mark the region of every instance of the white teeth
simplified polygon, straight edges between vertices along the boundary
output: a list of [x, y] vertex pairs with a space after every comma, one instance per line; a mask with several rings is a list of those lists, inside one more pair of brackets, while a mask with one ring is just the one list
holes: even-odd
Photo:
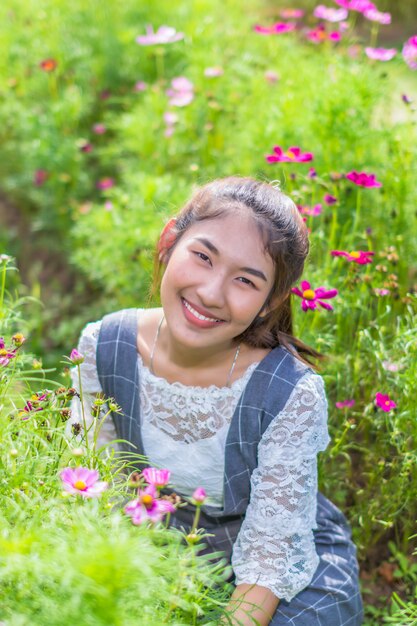
[[222, 320], [206, 317], [202, 315], [192, 308], [190, 304], [185, 300], [183, 300], [185, 307], [196, 317], [201, 320], [206, 321], [217, 322], [221, 322]]

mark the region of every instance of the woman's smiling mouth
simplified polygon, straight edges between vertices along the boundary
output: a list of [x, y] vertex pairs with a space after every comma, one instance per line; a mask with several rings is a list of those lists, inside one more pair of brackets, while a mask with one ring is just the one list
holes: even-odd
[[226, 321], [220, 319], [206, 316], [194, 308], [188, 301], [183, 298], [180, 299], [182, 303], [185, 316], [187, 320], [201, 327], [209, 327], [223, 323]]

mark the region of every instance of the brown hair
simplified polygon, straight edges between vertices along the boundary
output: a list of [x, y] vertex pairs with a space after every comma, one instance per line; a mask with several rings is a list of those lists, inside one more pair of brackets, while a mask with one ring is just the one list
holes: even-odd
[[[291, 287], [301, 277], [309, 248], [308, 231], [293, 201], [273, 185], [250, 178], [236, 177], [228, 177], [215, 180], [199, 188], [180, 211], [172, 228], [174, 246], [189, 227], [199, 221], [222, 217], [226, 212], [240, 208], [250, 209], [264, 242], [265, 249], [273, 260], [275, 269], [274, 285], [269, 294], [263, 308], [271, 307], [267, 313], [256, 317], [252, 323], [236, 340], [258, 348], [272, 348], [281, 345], [285, 347], [300, 360], [312, 364], [311, 358], [321, 358], [319, 353], [293, 336], [293, 328], [291, 306]], [[156, 253], [152, 294], [159, 290], [162, 264]]]

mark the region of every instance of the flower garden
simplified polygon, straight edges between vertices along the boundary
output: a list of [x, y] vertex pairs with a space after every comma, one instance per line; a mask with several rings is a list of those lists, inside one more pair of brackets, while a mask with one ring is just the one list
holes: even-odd
[[331, 445], [320, 457], [320, 487], [348, 516], [359, 552], [366, 626], [417, 624], [417, 419], [414, 396], [417, 378], [417, 164], [417, 33], [389, 39], [396, 19], [412, 24], [412, 14], [400, 14], [395, 6], [363, 0], [328, 0], [326, 4], [249, 0], [244, 11], [236, 0], [187, 2], [155, 3], [42, 0], [6, 0], [0, 8], [0, 146], [0, 217], [4, 223], [0, 236], [0, 622], [8, 626], [207, 624], [219, 624], [231, 590], [223, 564], [198, 553], [205, 534], [198, 524], [198, 513], [206, 495], [196, 486], [193, 501], [197, 511], [194, 527], [187, 536], [166, 526], [179, 503], [163, 494], [170, 475], [153, 469], [139, 476], [132, 462], [121, 461], [112, 448], [99, 448], [96, 440], [109, 404], [99, 397], [92, 408], [95, 421], [87, 439], [82, 424], [67, 428], [75, 390], [70, 386], [69, 367], [78, 368], [84, 357], [74, 349], [81, 327], [115, 309], [149, 303], [153, 248], [163, 223], [179, 209], [194, 187], [220, 175], [251, 175], [280, 186], [296, 203], [310, 231], [311, 252], [302, 282], [292, 289], [297, 336], [327, 357], [321, 367], [328, 392]]

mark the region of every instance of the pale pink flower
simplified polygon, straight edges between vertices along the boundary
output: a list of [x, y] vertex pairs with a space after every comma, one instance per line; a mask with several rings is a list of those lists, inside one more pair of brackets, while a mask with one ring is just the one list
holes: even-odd
[[384, 25], [387, 25], [391, 23], [391, 14], [387, 12], [381, 12], [375, 8], [364, 10], [363, 14], [366, 19], [377, 22]]
[[142, 92], [146, 90], [148, 85], [147, 84], [146, 82], [142, 81], [138, 81], [135, 83], [134, 90], [136, 92]]
[[391, 411], [391, 410], [396, 408], [396, 403], [392, 400], [390, 399], [389, 395], [383, 394], [381, 392], [377, 392], [375, 395], [375, 402], [376, 406], [380, 408], [382, 411], [387, 412]]
[[385, 359], [382, 363], [384, 369], [387, 371], [393, 372], [397, 372], [401, 370], [404, 366], [401, 364], [389, 361]]
[[99, 473], [95, 470], [91, 470], [87, 468], [79, 467], [74, 468], [68, 467], [60, 472], [60, 476], [64, 489], [71, 494], [75, 495], [79, 495], [85, 498], [97, 497], [108, 487], [108, 483], [103, 481], [99, 481]]
[[205, 76], [211, 78], [222, 76], [224, 72], [223, 68], [219, 66], [212, 66], [214, 67], [209, 67], [205, 68], [204, 73]]
[[207, 495], [205, 489], [201, 487], [197, 487], [193, 493], [192, 498], [194, 502], [194, 504], [199, 505], [203, 504], [206, 499]]
[[160, 489], [164, 487], [168, 484], [171, 474], [170, 470], [164, 469], [159, 469], [152, 467], [146, 467], [142, 472], [143, 477], [149, 484], [153, 486], [157, 489]]
[[96, 185], [97, 189], [101, 190], [105, 190], [109, 189], [113, 187], [115, 183], [113, 178], [109, 177], [105, 177], [101, 179], [96, 183]]
[[166, 514], [175, 512], [175, 508], [172, 503], [167, 500], [163, 500], [159, 499], [157, 489], [152, 485], [150, 485], [142, 490], [138, 490], [138, 495], [137, 499], [128, 502], [124, 509], [125, 514], [132, 518], [132, 524], [139, 525], [147, 521], [154, 523], [161, 521]]
[[146, 28], [146, 35], [138, 36], [135, 41], [140, 45], [148, 45], [163, 44], [172, 43], [184, 39], [184, 33], [178, 32], [172, 27], [162, 25], [155, 33], [153, 27], [148, 25]]
[[340, 256], [344, 257], [350, 262], [354, 262], [361, 265], [372, 263], [372, 257], [375, 253], [371, 251], [355, 251], [349, 252], [338, 250], [332, 250], [331, 255], [335, 257]]
[[266, 157], [267, 162], [271, 163], [280, 162], [307, 162], [313, 160], [313, 154], [309, 152], [302, 153], [300, 148], [298, 146], [294, 146], [290, 147], [285, 151], [279, 146], [274, 146], [273, 149], [274, 154], [268, 155]]
[[92, 130], [95, 134], [101, 135], [105, 133], [107, 129], [106, 128], [104, 124], [100, 123], [97, 123], [93, 125]]
[[327, 7], [323, 5], [318, 5], [314, 10], [313, 15], [319, 19], [323, 19], [330, 22], [339, 22], [347, 19], [348, 15], [348, 10], [344, 8], [339, 9]]
[[69, 358], [73, 365], [79, 365], [83, 363], [84, 361], [84, 356], [75, 349], [73, 349], [70, 354]]
[[301, 9], [295, 8], [285, 8], [281, 10], [279, 14], [281, 18], [286, 19], [298, 19], [303, 17], [305, 12]]
[[386, 296], [390, 295], [390, 290], [385, 288], [374, 288], [374, 293], [378, 296]]
[[384, 61], [388, 61], [395, 57], [397, 53], [397, 50], [393, 48], [390, 49], [386, 48], [379, 48], [365, 47], [365, 52], [368, 58], [375, 60]]
[[410, 37], [404, 45], [402, 51], [402, 55], [405, 61], [410, 68], [414, 70], [417, 69], [417, 35], [413, 35], [415, 36]]
[[364, 187], [368, 188], [377, 187], [381, 187], [383, 183], [376, 181], [376, 174], [368, 174], [364, 172], [358, 172], [354, 170], [346, 174], [346, 178], [355, 184]]
[[313, 289], [308, 281], [301, 281], [301, 288], [295, 287], [291, 289], [292, 293], [302, 298], [302, 302], [301, 307], [304, 312], [316, 309], [318, 305], [327, 310], [333, 310], [333, 307], [329, 303], [322, 301], [324, 300], [334, 298], [338, 293], [338, 289], [328, 289], [321, 287]]
[[289, 22], [280, 22], [271, 26], [267, 26], [255, 25], [254, 27], [254, 31], [259, 34], [265, 35], [282, 34], [293, 31], [296, 27], [295, 23]]
[[182, 107], [187, 105], [191, 103], [194, 98], [194, 87], [192, 83], [186, 77], [177, 77], [172, 80], [170, 89], [167, 90], [166, 93], [169, 98], [169, 104], [173, 106]]
[[318, 203], [312, 207], [297, 205], [299, 212], [303, 215], [313, 216], [317, 216], [321, 214], [322, 212], [322, 203]]
[[272, 70], [267, 70], [266, 72], [265, 70], [264, 76], [267, 81], [268, 82], [272, 84], [276, 83], [279, 79], [280, 77], [278, 73], [276, 71]]
[[372, 10], [376, 10], [376, 5], [368, 0], [334, 0], [336, 4], [344, 8], [362, 13], [366, 11]]
[[349, 400], [340, 401], [335, 403], [336, 408], [341, 409], [346, 408], [350, 408], [354, 406], [355, 404], [355, 400], [353, 399], [347, 399]]

